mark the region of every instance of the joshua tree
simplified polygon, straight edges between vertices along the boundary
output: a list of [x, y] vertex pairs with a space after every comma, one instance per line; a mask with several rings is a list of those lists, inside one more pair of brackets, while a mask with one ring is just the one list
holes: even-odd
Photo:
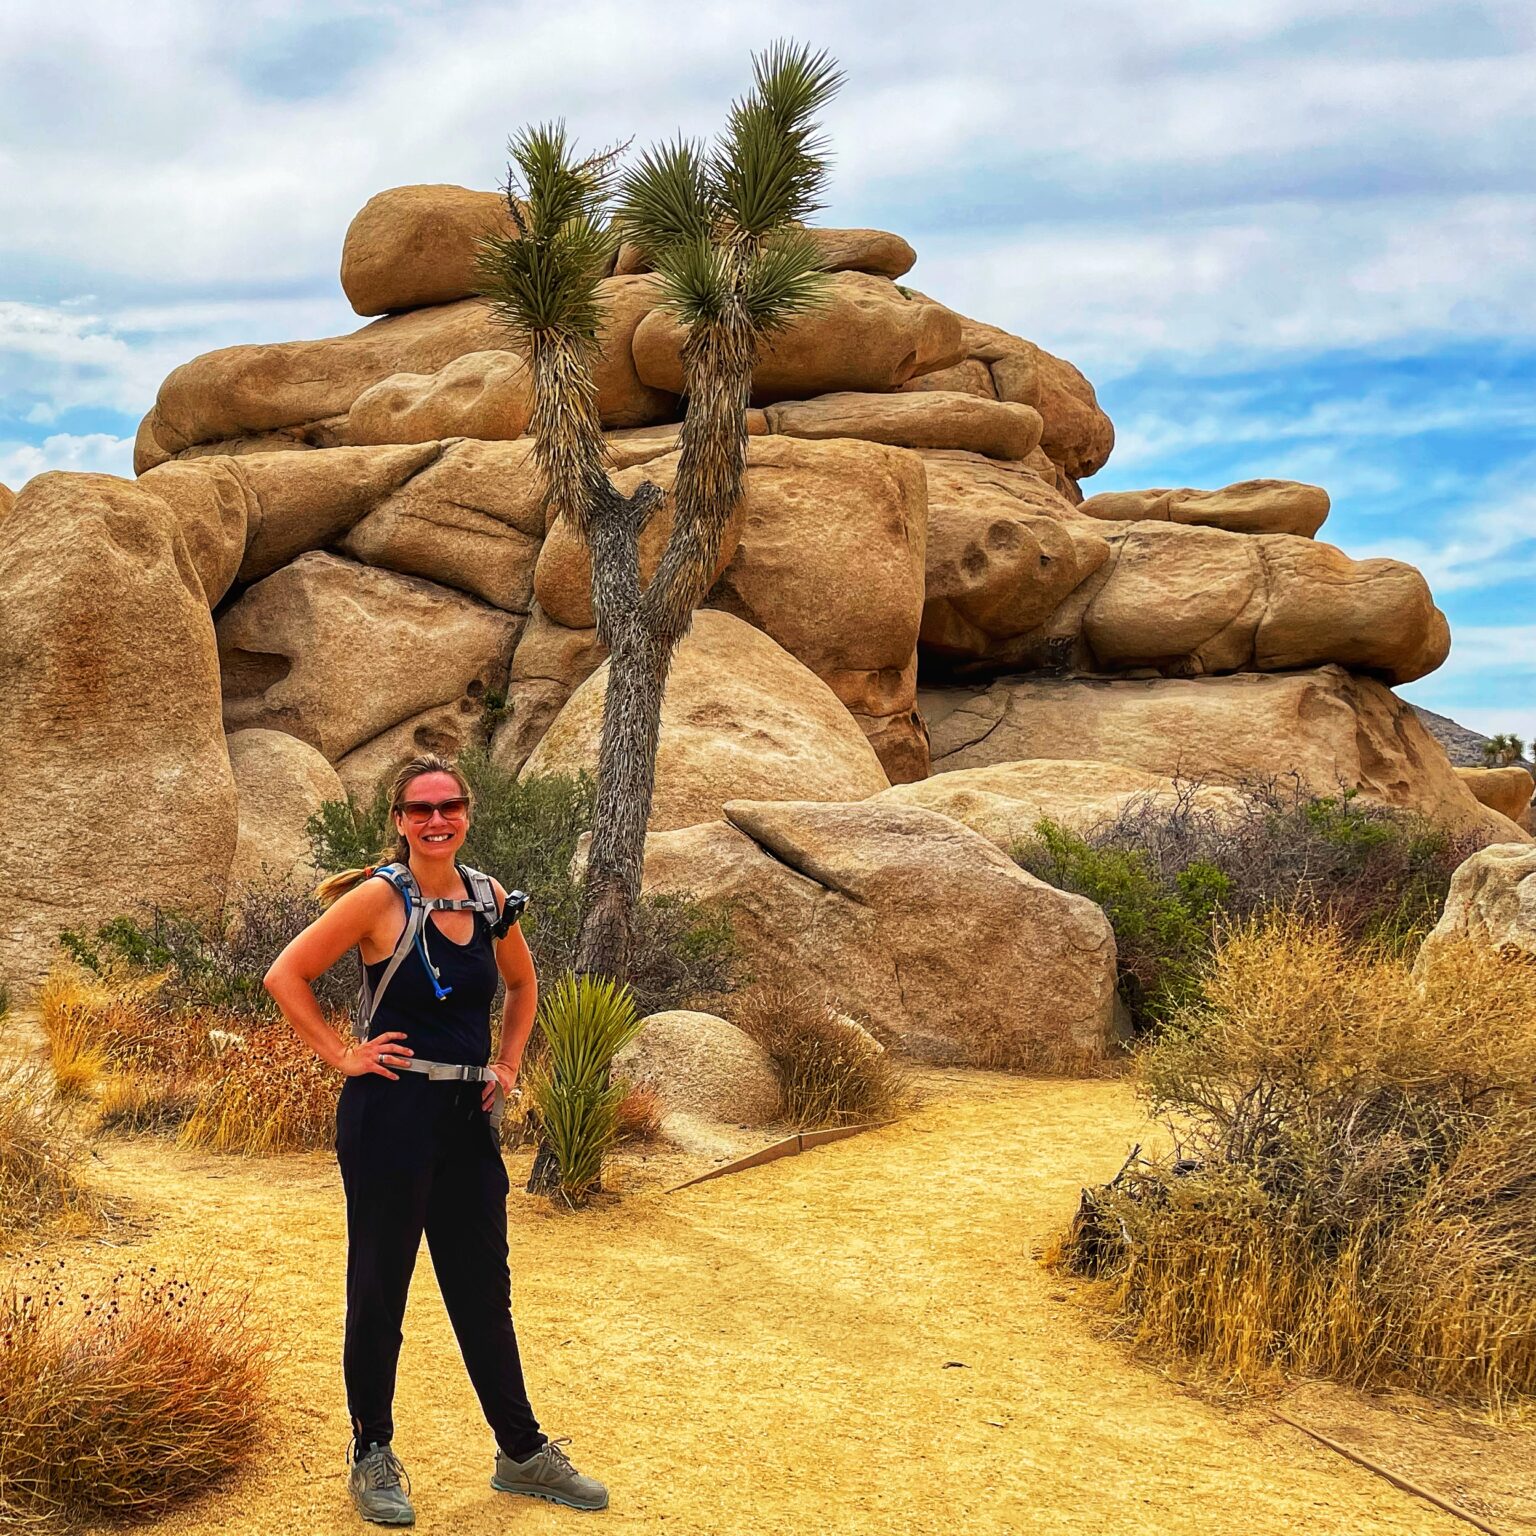
[[[643, 153], [634, 167], [620, 173], [617, 150], [577, 159], [561, 123], [523, 130], [512, 142], [507, 195], [516, 235], [490, 237], [482, 244], [482, 288], [530, 361], [535, 394], [530, 428], [550, 510], [571, 524], [590, 550], [595, 627], [610, 657], [577, 969], [621, 978], [626, 971], [653, 789], [661, 706], [671, 660], [714, 573], [724, 528], [741, 495], [747, 440], [745, 414], [760, 343], [818, 301], [822, 267], [801, 222], [818, 207], [828, 162], [815, 117], [842, 82], [832, 59], [782, 42], [753, 58], [754, 88], [732, 106], [725, 130], [711, 147], [681, 138]], [[600, 284], [620, 238], [635, 244], [659, 274], [662, 302], [682, 321], [686, 404], [673, 497], [673, 527], [651, 581], [642, 587], [637, 548], [641, 533], [664, 502], [663, 492], [649, 481], [625, 498], [609, 477], [594, 375], [603, 310]]]
[[1508, 733], [1501, 733], [1493, 736], [1485, 741], [1482, 749], [1485, 762], [1490, 766], [1497, 767], [1509, 766], [1519, 761], [1524, 753], [1524, 743], [1518, 736]]

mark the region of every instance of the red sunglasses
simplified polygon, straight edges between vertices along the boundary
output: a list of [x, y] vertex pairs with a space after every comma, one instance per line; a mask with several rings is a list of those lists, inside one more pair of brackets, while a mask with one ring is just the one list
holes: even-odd
[[469, 810], [469, 800], [464, 797], [456, 797], [438, 802], [404, 801], [399, 808], [400, 813], [414, 825], [421, 826], [429, 822], [434, 812], [441, 814], [447, 820], [465, 819]]

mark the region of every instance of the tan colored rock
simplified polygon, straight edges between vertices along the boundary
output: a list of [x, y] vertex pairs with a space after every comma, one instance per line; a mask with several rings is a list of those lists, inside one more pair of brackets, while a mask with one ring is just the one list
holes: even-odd
[[1075, 509], [1037, 475], [1018, 464], [995, 464], [971, 454], [924, 454], [928, 501], [925, 599], [921, 635], [924, 651], [951, 660], [984, 659], [999, 653], [1010, 639], [1033, 632], [1110, 557], [1102, 527], [1077, 515]]
[[1033, 880], [984, 839], [950, 819], [917, 807], [882, 804], [729, 803], [724, 820], [651, 836], [646, 844], [645, 889], [655, 894], [681, 894], [729, 904], [748, 967], [761, 975], [787, 974], [825, 990], [852, 1014], [879, 1019], [912, 1053], [931, 1060], [1072, 1070], [1098, 1063], [1108, 1040], [1115, 998], [1115, 946], [1109, 925], [1096, 905]]
[[1166, 521], [1244, 533], [1281, 533], [1310, 538], [1321, 528], [1330, 508], [1330, 497], [1322, 487], [1296, 482], [1262, 479], [1234, 483], [1218, 490], [1160, 489], [1101, 493], [1082, 502], [1079, 510], [1085, 515], [1113, 521]]
[[847, 438], [918, 449], [963, 449], [998, 459], [1023, 459], [1039, 445], [1042, 424], [1038, 413], [1030, 407], [986, 400], [964, 393], [931, 391], [924, 393], [866, 394], [843, 392], [767, 406], [765, 414], [770, 433], [805, 439]]
[[1529, 841], [1492, 844], [1471, 855], [1455, 872], [1442, 916], [1421, 947], [1420, 963], [1455, 943], [1469, 943], [1494, 950], [1513, 960], [1536, 961], [1536, 848]]
[[509, 612], [526, 613], [531, 605], [534, 567], [544, 538], [543, 491], [530, 438], [511, 442], [465, 440], [445, 442], [433, 459], [404, 481], [353, 527], [340, 544], [343, 551], [362, 563], [422, 577], [467, 592]]
[[356, 313], [369, 316], [465, 299], [475, 293], [477, 242], [483, 234], [516, 234], [504, 197], [497, 193], [473, 190], [454, 185], [413, 185], [389, 189], [372, 197], [352, 220], [344, 239], [340, 277], [342, 288]]
[[824, 681], [854, 715], [874, 721], [910, 714], [915, 694], [916, 642], [922, 613], [926, 516], [922, 461], [899, 449], [850, 441], [803, 442], [771, 437], [749, 441], [745, 487], [734, 550], [706, 601], [759, 627]]
[[614, 276], [599, 284], [604, 317], [599, 333], [600, 357], [595, 372], [603, 423], [606, 428], [635, 428], [681, 419], [682, 410], [675, 392], [640, 377], [633, 345], [638, 330], [659, 302], [659, 280], [650, 276]]
[[1480, 805], [1452, 770], [1445, 754], [1406, 704], [1378, 683], [1329, 665], [1315, 670], [1275, 675], [1245, 673], [1210, 678], [1097, 681], [1050, 678], [1006, 678], [985, 686], [921, 690], [917, 701], [929, 725], [935, 773], [1031, 759], [1101, 760], [1216, 785], [1266, 781], [1293, 773], [1304, 792], [1327, 796], [1352, 786], [1377, 803], [1415, 811], [1445, 826], [1492, 840], [1508, 841], [1508, 821]]
[[14, 505], [15, 499], [15, 493], [4, 485], [0, 483], [0, 517], [4, 517]]
[[113, 917], [157, 906], [210, 916], [220, 911], [237, 832], [236, 794], [219, 716], [219, 671], [205, 582], [174, 509], [141, 485], [106, 475], [49, 473], [30, 479], [0, 523], [0, 755], [0, 808], [7, 830], [0, 842], [0, 975], [18, 1001], [29, 993], [53, 959], [57, 935], [62, 928], [91, 929]]
[[1032, 837], [1041, 818], [1083, 832], [1114, 821], [1129, 809], [1172, 809], [1183, 800], [1199, 810], [1220, 815], [1238, 810], [1243, 799], [1238, 791], [1211, 785], [1179, 785], [1171, 778], [1116, 763], [1062, 760], [1034, 760], [938, 773], [923, 782], [898, 785], [874, 797], [871, 803], [920, 806], [960, 821], [1006, 852], [1016, 843]]
[[347, 753], [334, 766], [344, 790], [363, 804], [370, 804], [380, 785], [388, 782], [407, 761], [426, 752], [453, 759], [478, 742], [485, 717], [485, 695], [467, 691], [456, 699], [409, 717]]
[[1518, 766], [1495, 768], [1457, 766], [1455, 772], [1480, 803], [1521, 825], [1530, 808], [1536, 783], [1528, 769]]
[[[904, 275], [916, 262], [916, 253], [905, 239], [889, 232], [869, 229], [810, 228], [808, 232], [817, 246], [823, 271], [857, 271], [893, 279]], [[631, 274], [651, 271], [651, 267], [633, 244], [626, 242], [620, 248], [615, 268], [616, 274]]]
[[142, 419], [136, 432], [133, 461], [134, 475], [140, 475], [171, 458], [172, 454], [161, 446], [156, 435], [156, 411], [152, 408]]
[[997, 394], [988, 365], [976, 358], [967, 358], [950, 367], [933, 371], [911, 379], [900, 387], [902, 393], [915, 393], [934, 391], [961, 393], [988, 400], [997, 400]]
[[218, 631], [226, 727], [231, 731], [251, 727], [283, 730], [312, 744], [334, 763], [356, 747], [424, 710], [503, 689], [521, 621], [444, 587], [316, 552], [307, 554], [250, 588], [219, 620]]
[[[716, 819], [724, 802], [746, 792], [756, 798], [861, 800], [889, 783], [861, 730], [827, 686], [759, 630], [723, 612], [697, 612], [691, 632], [676, 652], [664, 698], [650, 828], [664, 830]], [[570, 698], [522, 768], [522, 777], [595, 770], [608, 673], [606, 661]]]
[[492, 760], [504, 773], [517, 774], [576, 688], [595, 671], [607, 655], [593, 628], [573, 629], [554, 623], [535, 602], [513, 657], [505, 716], [496, 728], [491, 747]]
[[504, 441], [522, 436], [532, 411], [532, 375], [520, 354], [508, 351], [466, 353], [433, 374], [396, 373], [367, 389], [354, 401], [348, 414], [347, 437], [353, 444], [416, 443], [455, 437]]
[[710, 1121], [760, 1126], [776, 1121], [782, 1112], [779, 1082], [766, 1051], [742, 1030], [715, 1015], [685, 1010], [670, 1010], [648, 1016], [639, 1035], [614, 1058], [615, 1075], [654, 1092], [664, 1113], [679, 1112]]
[[227, 742], [239, 800], [239, 833], [229, 876], [230, 891], [253, 885], [310, 886], [318, 878], [305, 825], [324, 803], [344, 798], [342, 782], [322, 754], [297, 738], [278, 731], [246, 730], [233, 733]]
[[[849, 271], [830, 277], [824, 302], [766, 344], [753, 377], [753, 403], [805, 398], [840, 391], [884, 391], [896, 389], [915, 375], [950, 366], [962, 358], [958, 317], [928, 300], [908, 297], [890, 280]], [[668, 311], [653, 310], [634, 332], [633, 351], [639, 378], [654, 388], [680, 393], [683, 388], [682, 347], [686, 330]]]

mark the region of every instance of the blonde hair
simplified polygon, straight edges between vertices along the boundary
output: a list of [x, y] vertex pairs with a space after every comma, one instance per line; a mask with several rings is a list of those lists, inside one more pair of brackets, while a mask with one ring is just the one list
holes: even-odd
[[[404, 764], [394, 778], [390, 791], [389, 811], [392, 819], [400, 813], [410, 784], [415, 778], [432, 773], [443, 773], [453, 778], [473, 809], [473, 797], [469, 783], [455, 763], [437, 754], [424, 752]], [[410, 845], [398, 828], [393, 846], [377, 855], [374, 865], [340, 872], [325, 879], [314, 889], [316, 897], [326, 908], [371, 875], [376, 867], [392, 862], [409, 863]]]

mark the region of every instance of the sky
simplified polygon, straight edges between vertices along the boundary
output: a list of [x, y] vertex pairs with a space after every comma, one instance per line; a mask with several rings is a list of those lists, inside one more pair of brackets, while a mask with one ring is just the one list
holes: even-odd
[[1325, 485], [1335, 508], [1321, 535], [1356, 557], [1393, 555], [1423, 569], [1455, 637], [1449, 663], [1401, 693], [1477, 729], [1536, 737], [1536, 8], [1529, 0], [1012, 0], [938, 8], [895, 0], [748, 5], [568, 0], [563, 4], [259, 0], [7, 0], [0, 69], [0, 481], [13, 488], [47, 468], [130, 473], [133, 431], [171, 367], [215, 346], [337, 334], [357, 326], [336, 281], [342, 237], [355, 210], [381, 188], [422, 181], [492, 188], [504, 173], [506, 138], [523, 124], [562, 116], [584, 145], [712, 132], [748, 77], [750, 51], [786, 35], [832, 51], [848, 80], [825, 120], [836, 154], [824, 224], [896, 229], [919, 251], [910, 282], [957, 309], [1035, 340], [1084, 369], [1117, 427], [1117, 450], [1086, 492], [1291, 477]]

